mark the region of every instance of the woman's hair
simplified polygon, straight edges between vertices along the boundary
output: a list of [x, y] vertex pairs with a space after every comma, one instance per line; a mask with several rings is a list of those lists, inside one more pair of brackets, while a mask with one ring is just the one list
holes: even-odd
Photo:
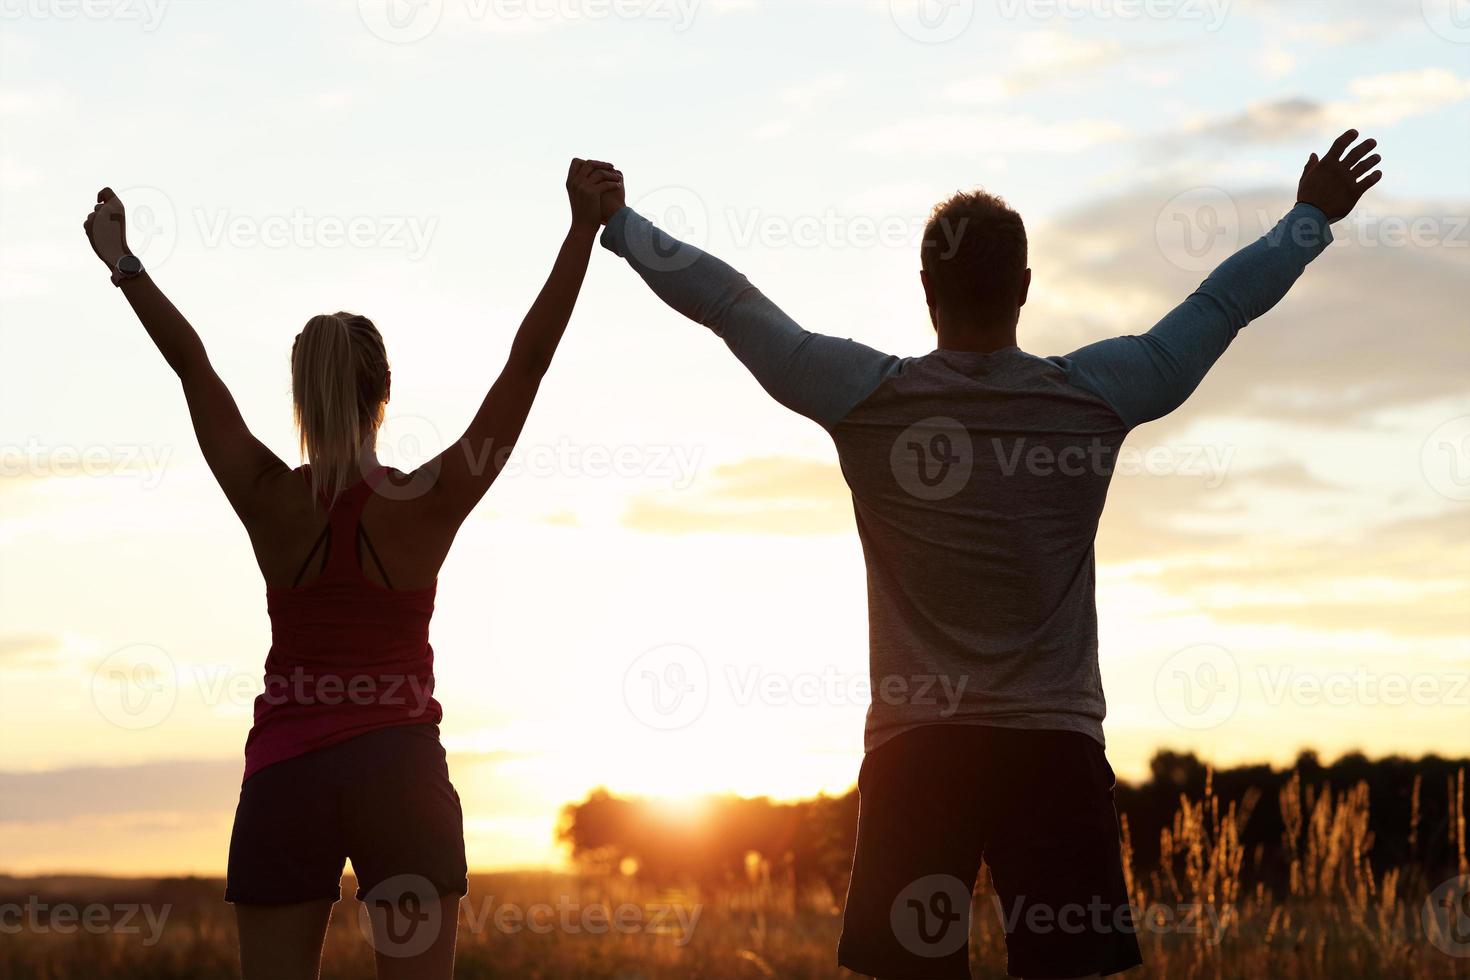
[[299, 431], [301, 451], [309, 463], [313, 491], [334, 497], [361, 477], [360, 460], [364, 448], [374, 443], [388, 397], [390, 372], [383, 341], [374, 324], [364, 316], [340, 312], [312, 317], [296, 337], [292, 348], [292, 388], [295, 420]]

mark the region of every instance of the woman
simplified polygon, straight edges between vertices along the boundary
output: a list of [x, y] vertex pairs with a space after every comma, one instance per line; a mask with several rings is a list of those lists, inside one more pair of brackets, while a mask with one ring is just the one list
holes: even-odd
[[278, 980], [317, 977], [321, 950], [345, 859], [350, 857], [371, 922], [378, 974], [381, 979], [451, 977], [459, 899], [466, 890], [462, 816], [439, 742], [428, 631], [438, 571], [461, 523], [493, 482], [517, 438], [570, 317], [600, 223], [622, 205], [622, 175], [607, 163], [577, 159], [567, 177], [572, 223], [547, 281], [521, 325], [503, 369], [462, 438], [411, 475], [388, 470], [375, 458], [375, 437], [390, 395], [391, 377], [382, 338], [367, 317], [344, 313], [312, 317], [295, 339], [291, 357], [293, 401], [306, 465], [293, 471], [251, 434], [195, 331], [150, 278], [126, 244], [124, 202], [106, 188], [84, 226], [95, 252], [180, 380], [204, 458], [248, 532], [266, 587], [273, 642], [246, 749], [245, 773], [231, 842], [226, 899], [236, 905], [244, 978]]

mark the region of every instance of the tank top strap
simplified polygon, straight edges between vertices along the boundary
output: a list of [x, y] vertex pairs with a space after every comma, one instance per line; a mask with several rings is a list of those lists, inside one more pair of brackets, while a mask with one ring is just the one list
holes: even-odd
[[363, 511], [374, 490], [384, 477], [387, 468], [380, 466], [364, 474], [364, 479], [342, 491], [329, 510], [330, 548], [322, 575], [362, 577], [357, 555], [357, 539]]

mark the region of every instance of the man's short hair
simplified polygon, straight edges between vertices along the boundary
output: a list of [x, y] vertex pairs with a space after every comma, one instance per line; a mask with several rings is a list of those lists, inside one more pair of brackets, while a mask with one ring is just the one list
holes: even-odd
[[935, 207], [926, 226], [921, 249], [921, 260], [938, 305], [952, 311], [1004, 311], [1017, 304], [1027, 263], [1027, 240], [1022, 218], [999, 197], [980, 190], [959, 192]]

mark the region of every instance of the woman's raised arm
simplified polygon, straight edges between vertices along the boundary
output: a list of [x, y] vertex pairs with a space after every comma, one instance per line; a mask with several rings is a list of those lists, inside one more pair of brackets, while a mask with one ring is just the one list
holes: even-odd
[[506, 362], [463, 436], [423, 469], [435, 480], [432, 492], [449, 516], [460, 521], [475, 506], [501, 471], [522, 430], [542, 379], [549, 367], [573, 311], [602, 218], [621, 204], [622, 176], [607, 162], [573, 159], [566, 182], [571, 208], [571, 223], [552, 270], [518, 330]]
[[196, 331], [149, 276], [127, 246], [124, 203], [109, 187], [97, 194], [97, 204], [83, 225], [96, 256], [112, 271], [113, 279], [182, 385], [199, 445], [211, 470], [238, 515], [246, 521], [257, 515], [265, 500], [262, 489], [267, 480], [288, 473], [290, 469], [249, 431], [229, 390], [213, 368]]

